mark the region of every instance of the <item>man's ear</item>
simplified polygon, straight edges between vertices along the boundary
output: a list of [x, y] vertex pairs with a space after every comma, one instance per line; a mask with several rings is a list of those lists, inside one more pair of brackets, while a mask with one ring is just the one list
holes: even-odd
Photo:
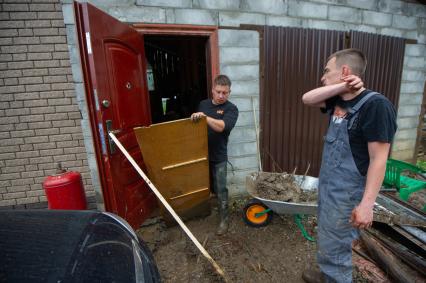
[[342, 77], [344, 77], [352, 74], [351, 70], [348, 65], [342, 65]]

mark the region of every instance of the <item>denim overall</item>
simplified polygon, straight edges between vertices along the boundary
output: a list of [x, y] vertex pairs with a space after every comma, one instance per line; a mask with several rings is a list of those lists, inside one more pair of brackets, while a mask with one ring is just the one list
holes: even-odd
[[352, 282], [352, 250], [351, 252], [352, 241], [358, 237], [358, 230], [352, 227], [350, 221], [351, 212], [358, 205], [362, 198], [364, 192], [366, 177], [361, 175], [354, 161], [350, 146], [348, 131], [352, 126], [358, 115], [359, 109], [363, 106], [366, 101], [376, 93], [372, 92], [365, 96], [352, 108], [348, 110], [349, 119], [334, 117], [331, 118], [330, 124], [325, 139], [319, 181], [318, 220], [318, 247], [317, 260], [320, 268], [326, 279], [326, 282]]

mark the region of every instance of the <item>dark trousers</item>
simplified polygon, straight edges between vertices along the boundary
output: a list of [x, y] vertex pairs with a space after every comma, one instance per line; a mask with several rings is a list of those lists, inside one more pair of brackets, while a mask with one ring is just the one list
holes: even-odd
[[227, 216], [228, 204], [228, 190], [226, 186], [227, 172], [227, 163], [225, 160], [224, 162], [216, 163], [210, 162], [210, 173], [213, 185], [213, 192], [217, 195], [219, 211], [222, 217]]

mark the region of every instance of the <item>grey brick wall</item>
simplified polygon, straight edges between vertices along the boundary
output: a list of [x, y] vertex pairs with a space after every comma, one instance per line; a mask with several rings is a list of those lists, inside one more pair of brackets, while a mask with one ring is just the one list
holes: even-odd
[[0, 208], [43, 208], [48, 206], [42, 184], [45, 177], [55, 173], [56, 163], [60, 161], [66, 169], [79, 171], [82, 175], [87, 197], [91, 208], [95, 207], [94, 192], [84, 145], [81, 126], [81, 115], [77, 104], [67, 45], [66, 33], [60, 2], [53, 0], [24, 0], [20, 1], [4, 0], [1, 5], [0, 20], [0, 149]]

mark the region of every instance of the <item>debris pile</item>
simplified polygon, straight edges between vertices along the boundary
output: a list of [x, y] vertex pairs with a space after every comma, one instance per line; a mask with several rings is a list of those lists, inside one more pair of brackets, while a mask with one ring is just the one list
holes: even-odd
[[300, 185], [296, 182], [293, 174], [284, 173], [280, 174], [267, 172], [260, 172], [257, 177], [255, 183], [255, 187], [257, 195], [262, 198], [272, 200], [282, 201], [286, 202], [303, 203], [316, 203], [318, 197], [316, 191], [307, 191], [302, 189]]

